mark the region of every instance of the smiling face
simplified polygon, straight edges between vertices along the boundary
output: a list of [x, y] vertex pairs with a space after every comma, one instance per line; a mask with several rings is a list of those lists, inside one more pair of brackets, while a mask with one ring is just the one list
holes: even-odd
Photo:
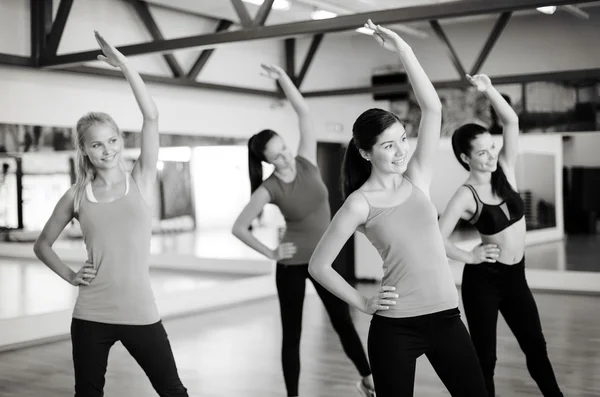
[[115, 167], [119, 163], [123, 148], [123, 141], [119, 132], [109, 125], [101, 123], [96, 123], [88, 128], [84, 133], [83, 142], [83, 148], [86, 155], [94, 167], [98, 169], [107, 169]]
[[294, 163], [294, 157], [292, 153], [287, 146], [284, 140], [278, 135], [274, 135], [267, 143], [263, 152], [264, 159], [275, 167], [279, 171], [292, 167]]
[[384, 173], [390, 173], [401, 174], [406, 171], [410, 147], [407, 139], [406, 132], [401, 123], [397, 122], [389, 127], [380, 134], [370, 151], [361, 150], [361, 155], [366, 159], [371, 162], [374, 168]]
[[498, 159], [498, 151], [495, 143], [491, 136], [487, 131], [476, 136], [471, 142], [471, 150], [468, 156], [465, 154], [461, 154], [461, 159], [468, 164], [470, 169], [474, 171], [485, 172], [493, 172], [497, 169]]

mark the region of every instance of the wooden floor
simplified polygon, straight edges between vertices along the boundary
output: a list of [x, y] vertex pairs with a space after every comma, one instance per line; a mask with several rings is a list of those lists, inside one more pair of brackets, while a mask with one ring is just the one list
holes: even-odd
[[[228, 396], [267, 397], [285, 396], [279, 356], [280, 330], [277, 300], [271, 299], [246, 305], [166, 322], [181, 376], [191, 396], [222, 397]], [[598, 297], [536, 294], [551, 359], [565, 397], [600, 397], [600, 313]], [[359, 396], [353, 386], [359, 376], [346, 358], [317, 297], [312, 295], [306, 299], [303, 332], [302, 357], [301, 396], [326, 397]], [[69, 340], [0, 354], [0, 397], [63, 397], [72, 395], [73, 374]], [[542, 396], [527, 373], [524, 357], [505, 323], [501, 319], [498, 334], [498, 364], [496, 372], [497, 395], [501, 397]], [[105, 395], [109, 397], [156, 396], [142, 371], [120, 345], [116, 345], [111, 352]], [[426, 360], [420, 359], [417, 370], [415, 395], [420, 397], [449, 396]], [[358, 331], [366, 342], [370, 316], [356, 312], [354, 316]], [[376, 289], [375, 285], [364, 285], [360, 287], [366, 295]]]

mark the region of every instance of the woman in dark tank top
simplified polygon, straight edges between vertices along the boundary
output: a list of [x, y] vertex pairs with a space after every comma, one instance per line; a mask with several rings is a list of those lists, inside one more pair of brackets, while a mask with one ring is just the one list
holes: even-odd
[[[370, 109], [362, 113], [353, 125], [353, 137], [346, 151], [343, 167], [343, 188], [346, 199], [342, 207], [336, 214], [310, 261], [309, 270], [316, 280], [337, 296], [367, 314], [373, 314], [368, 339], [368, 348], [377, 397], [411, 397], [414, 393], [414, 383], [417, 357], [425, 354], [452, 396], [481, 397], [486, 395], [484, 380], [475, 351], [458, 309], [458, 295], [445, 253], [443, 240], [438, 227], [436, 211], [429, 196], [434, 160], [437, 152], [441, 127], [441, 103], [433, 86], [409, 46], [396, 33], [368, 21], [365, 27], [374, 30], [374, 37], [380, 44], [398, 55], [408, 75], [421, 110], [417, 146], [409, 163], [409, 147], [404, 128], [397, 116], [383, 109]], [[357, 230], [363, 232], [382, 257], [384, 274], [380, 291], [367, 299], [332, 269], [332, 264], [344, 244]]]
[[[317, 142], [316, 131], [307, 104], [292, 81], [280, 67], [272, 65], [262, 65], [269, 76], [277, 80], [298, 116], [300, 133], [298, 153], [295, 157], [282, 138], [272, 130], [264, 130], [251, 137], [248, 143], [249, 173], [252, 193], [250, 201], [238, 217], [231, 232], [248, 246], [276, 262], [276, 282], [282, 325], [282, 366], [288, 397], [298, 396], [300, 368], [300, 342], [303, 306], [306, 279], [310, 279], [322, 301], [347, 355], [355, 365], [362, 378], [357, 384], [358, 391], [365, 397], [373, 397], [373, 384], [370, 367], [361, 341], [353, 324], [348, 305], [319, 285], [308, 273], [309, 259], [330, 221], [330, 210], [327, 190], [317, 166]], [[286, 230], [277, 248], [271, 249], [254, 237], [250, 229], [251, 222], [256, 219], [268, 203], [278, 206], [286, 222]], [[272, 175], [263, 181], [262, 162], [272, 164], [275, 169]]]
[[[529, 371], [545, 397], [558, 397], [562, 396], [549, 360], [538, 312], [533, 296], [527, 284], [524, 265], [525, 233], [524, 204], [517, 191], [515, 167], [517, 161], [519, 128], [517, 115], [506, 100], [494, 87], [486, 75], [466, 76], [476, 88], [488, 97], [503, 125], [504, 142], [501, 151], [497, 152], [494, 141], [486, 128], [475, 124], [467, 124], [457, 129], [452, 136], [452, 146], [457, 160], [470, 173], [466, 182], [452, 197], [439, 221], [448, 257], [465, 263], [461, 288], [464, 307], [470, 333], [478, 355], [484, 375], [489, 397], [495, 397], [495, 388], [493, 379], [496, 360], [496, 334], [498, 311], [502, 314], [526, 356]], [[479, 232], [482, 243], [469, 252], [461, 250], [448, 240], [460, 218], [472, 223]]]

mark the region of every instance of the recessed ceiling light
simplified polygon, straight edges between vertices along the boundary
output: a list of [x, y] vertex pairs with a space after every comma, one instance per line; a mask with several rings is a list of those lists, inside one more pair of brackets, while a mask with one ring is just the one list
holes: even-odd
[[[277, 10], [289, 10], [291, 6], [291, 4], [289, 0], [275, 0], [272, 5], [272, 9]], [[265, 0], [243, 0], [244, 2], [256, 5], [262, 5], [264, 1]]]
[[311, 17], [313, 20], [317, 20], [334, 18], [338, 15], [336, 13], [324, 10], [316, 9], [311, 13]]
[[541, 7], [535, 8], [540, 12], [541, 12], [545, 14], [551, 15], [556, 11], [557, 7], [558, 6], [544, 6], [546, 7]]

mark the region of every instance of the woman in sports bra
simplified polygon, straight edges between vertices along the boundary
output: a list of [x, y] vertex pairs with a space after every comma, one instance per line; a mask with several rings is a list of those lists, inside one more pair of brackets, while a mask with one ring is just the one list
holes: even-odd
[[[525, 279], [524, 256], [526, 227], [524, 216], [524, 204], [517, 190], [515, 169], [518, 153], [518, 137], [519, 133], [518, 116], [485, 75], [466, 76], [476, 88], [487, 96], [503, 124], [503, 146], [498, 154], [494, 141], [486, 128], [476, 124], [467, 124], [457, 129], [452, 136], [453, 152], [460, 163], [470, 174], [464, 185], [452, 197], [439, 221], [448, 257], [465, 263], [461, 291], [470, 333], [484, 374], [489, 397], [494, 397], [495, 391], [493, 378], [496, 359], [496, 334], [498, 311], [502, 314], [526, 356], [528, 369], [545, 397], [562, 396], [549, 360], [536, 304]], [[466, 220], [475, 226], [481, 237], [483, 243], [467, 253], [447, 240], [460, 219]]]
[[[300, 133], [298, 153], [295, 157], [282, 138], [272, 130], [264, 130], [251, 137], [248, 143], [249, 172], [252, 195], [249, 202], [238, 217], [232, 229], [234, 235], [251, 248], [277, 262], [275, 275], [282, 325], [282, 367], [288, 397], [299, 396], [300, 356], [300, 344], [306, 279], [311, 281], [322, 301], [346, 354], [354, 364], [362, 378], [357, 384], [358, 391], [365, 397], [373, 397], [373, 383], [371, 371], [363, 345], [353, 324], [348, 305], [330, 293], [312, 279], [308, 272], [309, 259], [329, 223], [331, 216], [327, 190], [317, 165], [317, 136], [308, 105], [292, 81], [280, 67], [273, 65], [262, 65], [270, 77], [277, 80], [298, 116]], [[278, 248], [271, 249], [258, 240], [249, 229], [252, 222], [269, 202], [277, 206], [286, 220], [286, 229]], [[275, 168], [273, 173], [263, 182], [262, 162], [272, 164]]]
[[[434, 88], [407, 43], [391, 31], [368, 21], [365, 27], [372, 29], [379, 44], [397, 53], [408, 75], [422, 112], [416, 149], [409, 163], [409, 148], [404, 128], [396, 115], [381, 109], [369, 109], [359, 116], [353, 126], [353, 135], [346, 152], [343, 165], [343, 189], [346, 200], [333, 219], [310, 261], [309, 270], [315, 279], [334, 294], [365, 313], [373, 314], [368, 339], [368, 348], [377, 397], [413, 397], [416, 359], [424, 353], [453, 397], [483, 397], [486, 393], [483, 377], [472, 342], [460, 317], [457, 292], [445, 252], [443, 239], [439, 230], [436, 210], [429, 197], [429, 189], [441, 131], [441, 103]], [[343, 246], [356, 230], [363, 232], [382, 257], [384, 274], [380, 291], [368, 300], [332, 269], [332, 264]]]
[[[63, 195], [34, 245], [35, 255], [52, 270], [78, 290], [71, 326], [71, 335], [76, 397], [99, 397], [104, 395], [105, 376], [110, 349], [118, 341], [122, 344], [145, 372], [156, 392], [162, 397], [188, 397], [187, 392], [179, 377], [169, 340], [158, 312], [150, 282], [149, 267], [150, 243], [152, 227], [152, 210], [149, 205], [155, 192], [156, 170], [159, 149], [158, 110], [139, 74], [130, 67], [126, 58], [96, 32], [96, 40], [104, 53], [97, 58], [122, 71], [130, 85], [143, 117], [141, 136], [141, 153], [129, 175], [122, 167], [123, 135], [114, 121], [107, 113], [91, 112], [81, 117], [77, 123], [74, 141], [76, 152], [76, 183]], [[75, 271], [62, 262], [52, 247], [64, 228], [74, 218], [79, 220], [88, 257], [85, 265]]]

